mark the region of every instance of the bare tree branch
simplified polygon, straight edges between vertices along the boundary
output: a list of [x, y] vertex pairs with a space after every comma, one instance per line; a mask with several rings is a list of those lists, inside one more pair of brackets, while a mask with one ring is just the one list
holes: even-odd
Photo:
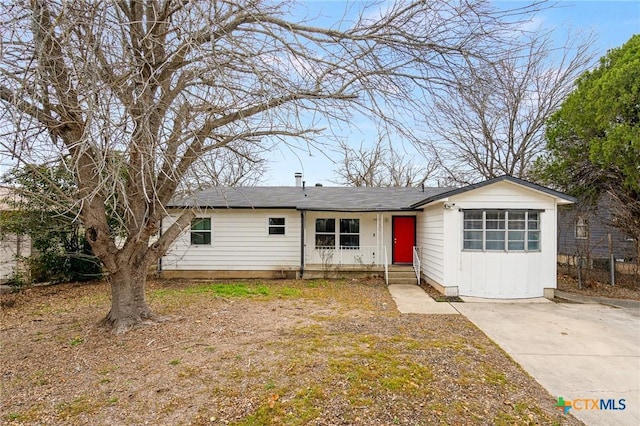
[[437, 167], [436, 161], [422, 158], [420, 163], [416, 163], [415, 158], [407, 158], [393, 149], [390, 144], [385, 144], [384, 138], [380, 137], [376, 143], [370, 148], [366, 148], [361, 144], [359, 148], [355, 149], [344, 142], [340, 144], [341, 159], [334, 172], [337, 178], [335, 182], [342, 185], [361, 187], [414, 187], [422, 185], [432, 177]]
[[553, 49], [549, 34], [533, 34], [520, 49], [509, 52], [506, 56], [491, 64], [484, 63], [479, 67], [471, 61], [467, 70], [458, 76], [457, 83], [439, 91], [433, 109], [431, 130], [437, 135], [432, 138], [430, 152], [437, 156], [443, 180], [450, 182], [465, 184], [502, 175], [510, 175], [526, 179], [535, 158], [544, 150], [544, 125], [572, 88], [574, 80], [591, 64], [593, 57], [590, 48], [593, 39], [590, 35], [585, 40], [578, 37], [568, 40], [561, 49]]

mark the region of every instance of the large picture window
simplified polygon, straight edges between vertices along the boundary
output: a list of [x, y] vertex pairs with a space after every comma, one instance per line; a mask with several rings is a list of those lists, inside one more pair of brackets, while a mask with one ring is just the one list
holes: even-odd
[[340, 248], [347, 248], [358, 249], [360, 245], [359, 242], [359, 219], [340, 219]]
[[316, 248], [323, 247], [323, 248], [330, 247], [334, 248], [336, 240], [335, 235], [335, 219], [331, 218], [327, 219], [322, 219], [318, 218], [320, 219], [316, 219], [316, 229], [315, 244]]
[[540, 251], [540, 212], [527, 210], [465, 210], [464, 214], [463, 237], [463, 250], [504, 251]]
[[191, 245], [211, 245], [211, 218], [194, 218], [191, 223]]

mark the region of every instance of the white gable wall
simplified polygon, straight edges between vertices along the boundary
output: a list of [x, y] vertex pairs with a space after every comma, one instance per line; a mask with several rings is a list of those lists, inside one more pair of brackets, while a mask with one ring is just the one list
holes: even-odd
[[444, 281], [444, 217], [442, 204], [437, 204], [426, 208], [418, 216], [417, 225], [417, 246], [420, 247], [421, 267], [423, 273], [428, 282], [443, 285]]
[[[457, 286], [460, 295], [494, 298], [514, 298], [543, 297], [544, 288], [556, 288], [556, 201], [555, 197], [508, 182], [499, 182], [449, 197], [447, 202], [451, 207], [450, 211], [443, 209], [445, 234], [444, 245], [444, 274], [443, 285], [448, 286]], [[537, 209], [544, 210], [540, 215], [541, 239], [541, 250], [537, 252], [462, 251], [463, 214], [461, 209]]]
[[[256, 271], [261, 270], [299, 270], [301, 252], [300, 241], [301, 223], [300, 212], [290, 209], [217, 209], [198, 212], [197, 217], [210, 217], [212, 225], [211, 245], [191, 245], [190, 229], [186, 229], [171, 246], [170, 250], [162, 259], [162, 270]], [[285, 235], [268, 235], [268, 221], [268, 217], [285, 217]], [[163, 229], [167, 229], [177, 218], [178, 213], [163, 220]]]

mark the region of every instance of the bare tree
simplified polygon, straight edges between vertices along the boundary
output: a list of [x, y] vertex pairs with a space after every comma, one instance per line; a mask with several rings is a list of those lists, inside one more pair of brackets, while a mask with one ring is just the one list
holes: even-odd
[[469, 69], [460, 74], [456, 84], [448, 86], [439, 92], [431, 115], [432, 121], [430, 128], [436, 135], [428, 151], [438, 158], [443, 180], [449, 183], [466, 184], [503, 175], [526, 178], [534, 160], [545, 148], [544, 132], [545, 122], [558, 107], [573, 87], [573, 81], [592, 63], [593, 54], [590, 50], [592, 37], [571, 39], [560, 49], [554, 49], [549, 34], [532, 34], [524, 45], [491, 64], [483, 63], [479, 65], [470, 61]]
[[382, 186], [383, 178], [382, 170], [383, 168], [383, 148], [379, 141], [375, 146], [370, 149], [366, 149], [361, 144], [359, 148], [354, 148], [345, 142], [341, 142], [340, 147], [340, 152], [341, 158], [334, 171], [337, 178], [335, 182], [342, 185], [361, 187], [373, 187]]
[[177, 190], [181, 195], [189, 194], [199, 190], [215, 186], [223, 186], [227, 187], [238, 186], [255, 186], [259, 184], [267, 169], [266, 153], [260, 146], [252, 144], [236, 144], [239, 146], [227, 146], [210, 152], [195, 161], [191, 169], [186, 173]]
[[390, 145], [386, 145], [381, 137], [371, 148], [365, 148], [362, 144], [356, 149], [344, 142], [340, 142], [340, 153], [341, 157], [334, 171], [336, 178], [335, 182], [342, 185], [360, 187], [413, 187], [422, 185], [431, 177], [436, 169], [436, 161], [424, 158], [417, 164], [413, 158], [409, 158], [393, 149]]
[[[156, 318], [145, 299], [146, 272], [190, 224], [195, 213], [187, 208], [171, 227], [155, 240], [167, 204], [197, 162], [216, 150], [245, 144], [261, 146], [262, 141], [291, 143], [291, 137], [312, 144], [323, 128], [350, 121], [353, 113], [364, 114], [379, 124], [389, 126], [411, 138], [412, 132], [402, 126], [401, 118], [421, 114], [423, 100], [436, 88], [451, 82], [469, 58], [494, 61], [508, 44], [511, 31], [503, 12], [495, 13], [485, 1], [447, 2], [383, 3], [361, 10], [355, 18], [324, 28], [294, 16], [288, 3], [256, 0], [212, 1], [152, 0], [108, 1], [21, 0], [0, 5], [1, 60], [0, 99], [4, 107], [0, 117], [0, 144], [4, 154], [27, 166], [68, 156], [76, 185], [74, 192], [57, 191], [76, 205], [92, 249], [108, 271], [111, 290], [111, 308], [104, 322], [116, 331]], [[123, 245], [118, 245], [109, 220], [110, 214], [118, 216]]]

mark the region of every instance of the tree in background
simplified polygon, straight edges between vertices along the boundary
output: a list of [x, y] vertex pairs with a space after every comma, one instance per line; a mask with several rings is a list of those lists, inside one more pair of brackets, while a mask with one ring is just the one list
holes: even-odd
[[614, 226], [635, 239], [640, 255], [640, 35], [635, 35], [621, 47], [609, 51], [594, 70], [586, 72], [578, 79], [575, 89], [563, 103], [561, 107], [549, 120], [546, 133], [548, 154], [538, 160], [536, 175], [539, 181], [595, 203], [602, 194], [607, 193], [611, 196], [612, 222]]
[[25, 169], [14, 169], [3, 176], [3, 183], [11, 189], [11, 197], [4, 202], [11, 208], [0, 215], [0, 229], [4, 232], [19, 235], [29, 235], [33, 251], [28, 261], [31, 279], [37, 282], [46, 281], [85, 281], [101, 277], [101, 263], [93, 254], [91, 248], [82, 231], [78, 215], [78, 206], [68, 203], [66, 196], [61, 196], [58, 191], [73, 191], [75, 186], [72, 176], [63, 164], [57, 164], [50, 166], [42, 166]]
[[385, 145], [382, 138], [375, 145], [368, 149], [361, 145], [357, 150], [344, 142], [340, 143], [340, 153], [341, 157], [334, 171], [337, 178], [336, 183], [347, 186], [364, 187], [415, 187], [424, 184], [433, 174], [436, 168], [435, 162], [426, 158], [416, 161], [395, 151], [390, 144]]
[[527, 178], [534, 161], [544, 149], [544, 127], [547, 120], [558, 108], [573, 86], [575, 80], [594, 59], [590, 52], [591, 38], [581, 39], [577, 37], [571, 39], [560, 49], [554, 48], [549, 34], [532, 33], [520, 48], [489, 64], [470, 64], [469, 68], [457, 76], [456, 84], [448, 86], [438, 93], [430, 118], [431, 122], [429, 129], [436, 134], [426, 150], [438, 161], [440, 169], [440, 180], [449, 184], [467, 184], [504, 175]]
[[268, 149], [255, 145], [237, 144], [237, 146], [231, 145], [211, 152], [197, 160], [181, 182], [177, 192], [183, 194], [189, 194], [193, 192], [214, 186], [223, 186], [227, 187], [240, 186], [257, 186], [267, 170], [267, 160], [265, 159]]
[[[196, 213], [188, 208], [158, 237], [161, 219], [168, 214], [165, 207], [200, 160], [219, 149], [241, 145], [264, 147], [294, 139], [314, 145], [325, 127], [349, 124], [355, 113], [368, 117], [379, 126], [391, 128], [412, 139], [413, 131], [403, 124], [406, 117], [425, 117], [424, 102], [436, 90], [454, 80], [470, 59], [478, 63], [496, 61], [511, 45], [516, 17], [537, 7], [498, 12], [482, 0], [370, 4], [327, 28], [301, 18], [299, 4], [254, 0], [232, 1], [132, 0], [127, 2], [35, 0], [3, 3], [0, 7], [0, 49], [1, 151], [26, 167], [66, 158], [75, 184], [68, 192], [60, 187], [50, 191], [76, 207], [88, 242], [105, 267], [111, 287], [111, 308], [104, 322], [118, 332], [156, 318], [145, 299], [146, 272], [190, 224]], [[114, 213], [118, 232], [111, 225]], [[122, 245], [115, 243], [120, 234]]]

